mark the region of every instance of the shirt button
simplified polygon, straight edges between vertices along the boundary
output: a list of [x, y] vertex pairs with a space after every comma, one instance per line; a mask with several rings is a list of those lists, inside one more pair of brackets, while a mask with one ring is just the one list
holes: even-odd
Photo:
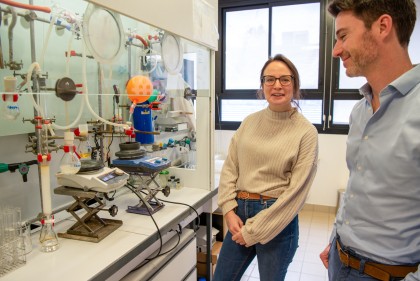
[[364, 140], [368, 140], [369, 136], [365, 135], [367, 136], [364, 136]]
[[348, 225], [349, 223], [348, 219], [347, 221], [346, 219], [345, 224]]

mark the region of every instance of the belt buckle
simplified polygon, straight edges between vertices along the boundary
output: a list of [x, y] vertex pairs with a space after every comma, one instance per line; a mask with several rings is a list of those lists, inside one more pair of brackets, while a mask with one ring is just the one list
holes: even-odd
[[241, 191], [241, 192], [243, 196], [245, 192], [246, 195], [247, 196], [240, 199], [246, 200], [249, 199], [250, 193], [246, 191]]

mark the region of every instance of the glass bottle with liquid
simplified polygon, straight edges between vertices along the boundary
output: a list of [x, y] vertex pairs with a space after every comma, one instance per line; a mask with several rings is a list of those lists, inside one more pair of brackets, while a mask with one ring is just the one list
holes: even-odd
[[92, 147], [91, 147], [89, 142], [87, 138], [85, 139], [81, 139], [78, 148], [78, 153], [80, 157], [80, 159], [91, 159], [92, 151]]
[[92, 153], [92, 148], [89, 142], [88, 128], [88, 124], [79, 124], [78, 131], [78, 133], [74, 133], [80, 137], [80, 142], [78, 148], [78, 154], [81, 160], [82, 159], [91, 159]]
[[71, 132], [65, 132], [64, 135], [65, 144], [63, 148], [64, 152], [64, 154], [60, 162], [60, 169], [61, 173], [66, 174], [75, 174], [79, 171], [81, 167], [81, 163], [79, 157], [76, 153], [76, 148], [73, 143], [74, 138], [74, 134]]

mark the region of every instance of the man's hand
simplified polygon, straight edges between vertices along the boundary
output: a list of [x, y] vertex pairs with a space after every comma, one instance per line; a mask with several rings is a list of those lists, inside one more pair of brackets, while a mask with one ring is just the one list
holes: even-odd
[[320, 258], [326, 269], [328, 269], [328, 256], [331, 246], [331, 244], [329, 244], [320, 255]]

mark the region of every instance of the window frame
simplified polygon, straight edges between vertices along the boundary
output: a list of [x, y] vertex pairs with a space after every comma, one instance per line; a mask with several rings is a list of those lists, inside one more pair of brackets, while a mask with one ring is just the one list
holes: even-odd
[[350, 126], [346, 124], [334, 124], [333, 115], [334, 100], [360, 100], [362, 97], [359, 93], [358, 89], [338, 89], [340, 64], [339, 59], [332, 57], [332, 50], [335, 43], [334, 26], [334, 19], [326, 10], [328, 0], [320, 0], [316, 1], [312, 0], [289, 1], [261, 0], [246, 1], [230, 0], [219, 0], [219, 15], [218, 19], [219, 23], [219, 31], [221, 35], [219, 42], [219, 50], [216, 54], [215, 77], [216, 100], [215, 117], [216, 130], [236, 130], [242, 122], [221, 121], [221, 110], [222, 100], [227, 99], [257, 99], [256, 94], [257, 89], [235, 90], [227, 90], [224, 83], [225, 79], [225, 54], [226, 46], [225, 37], [226, 27], [225, 23], [226, 13], [230, 12], [262, 8], [269, 8], [269, 23], [268, 54], [271, 54], [271, 32], [272, 8], [277, 6], [316, 3], [320, 3], [320, 15], [319, 66], [318, 89], [301, 89], [304, 100], [322, 100], [322, 124], [314, 124], [319, 133], [334, 134], [347, 134]]

